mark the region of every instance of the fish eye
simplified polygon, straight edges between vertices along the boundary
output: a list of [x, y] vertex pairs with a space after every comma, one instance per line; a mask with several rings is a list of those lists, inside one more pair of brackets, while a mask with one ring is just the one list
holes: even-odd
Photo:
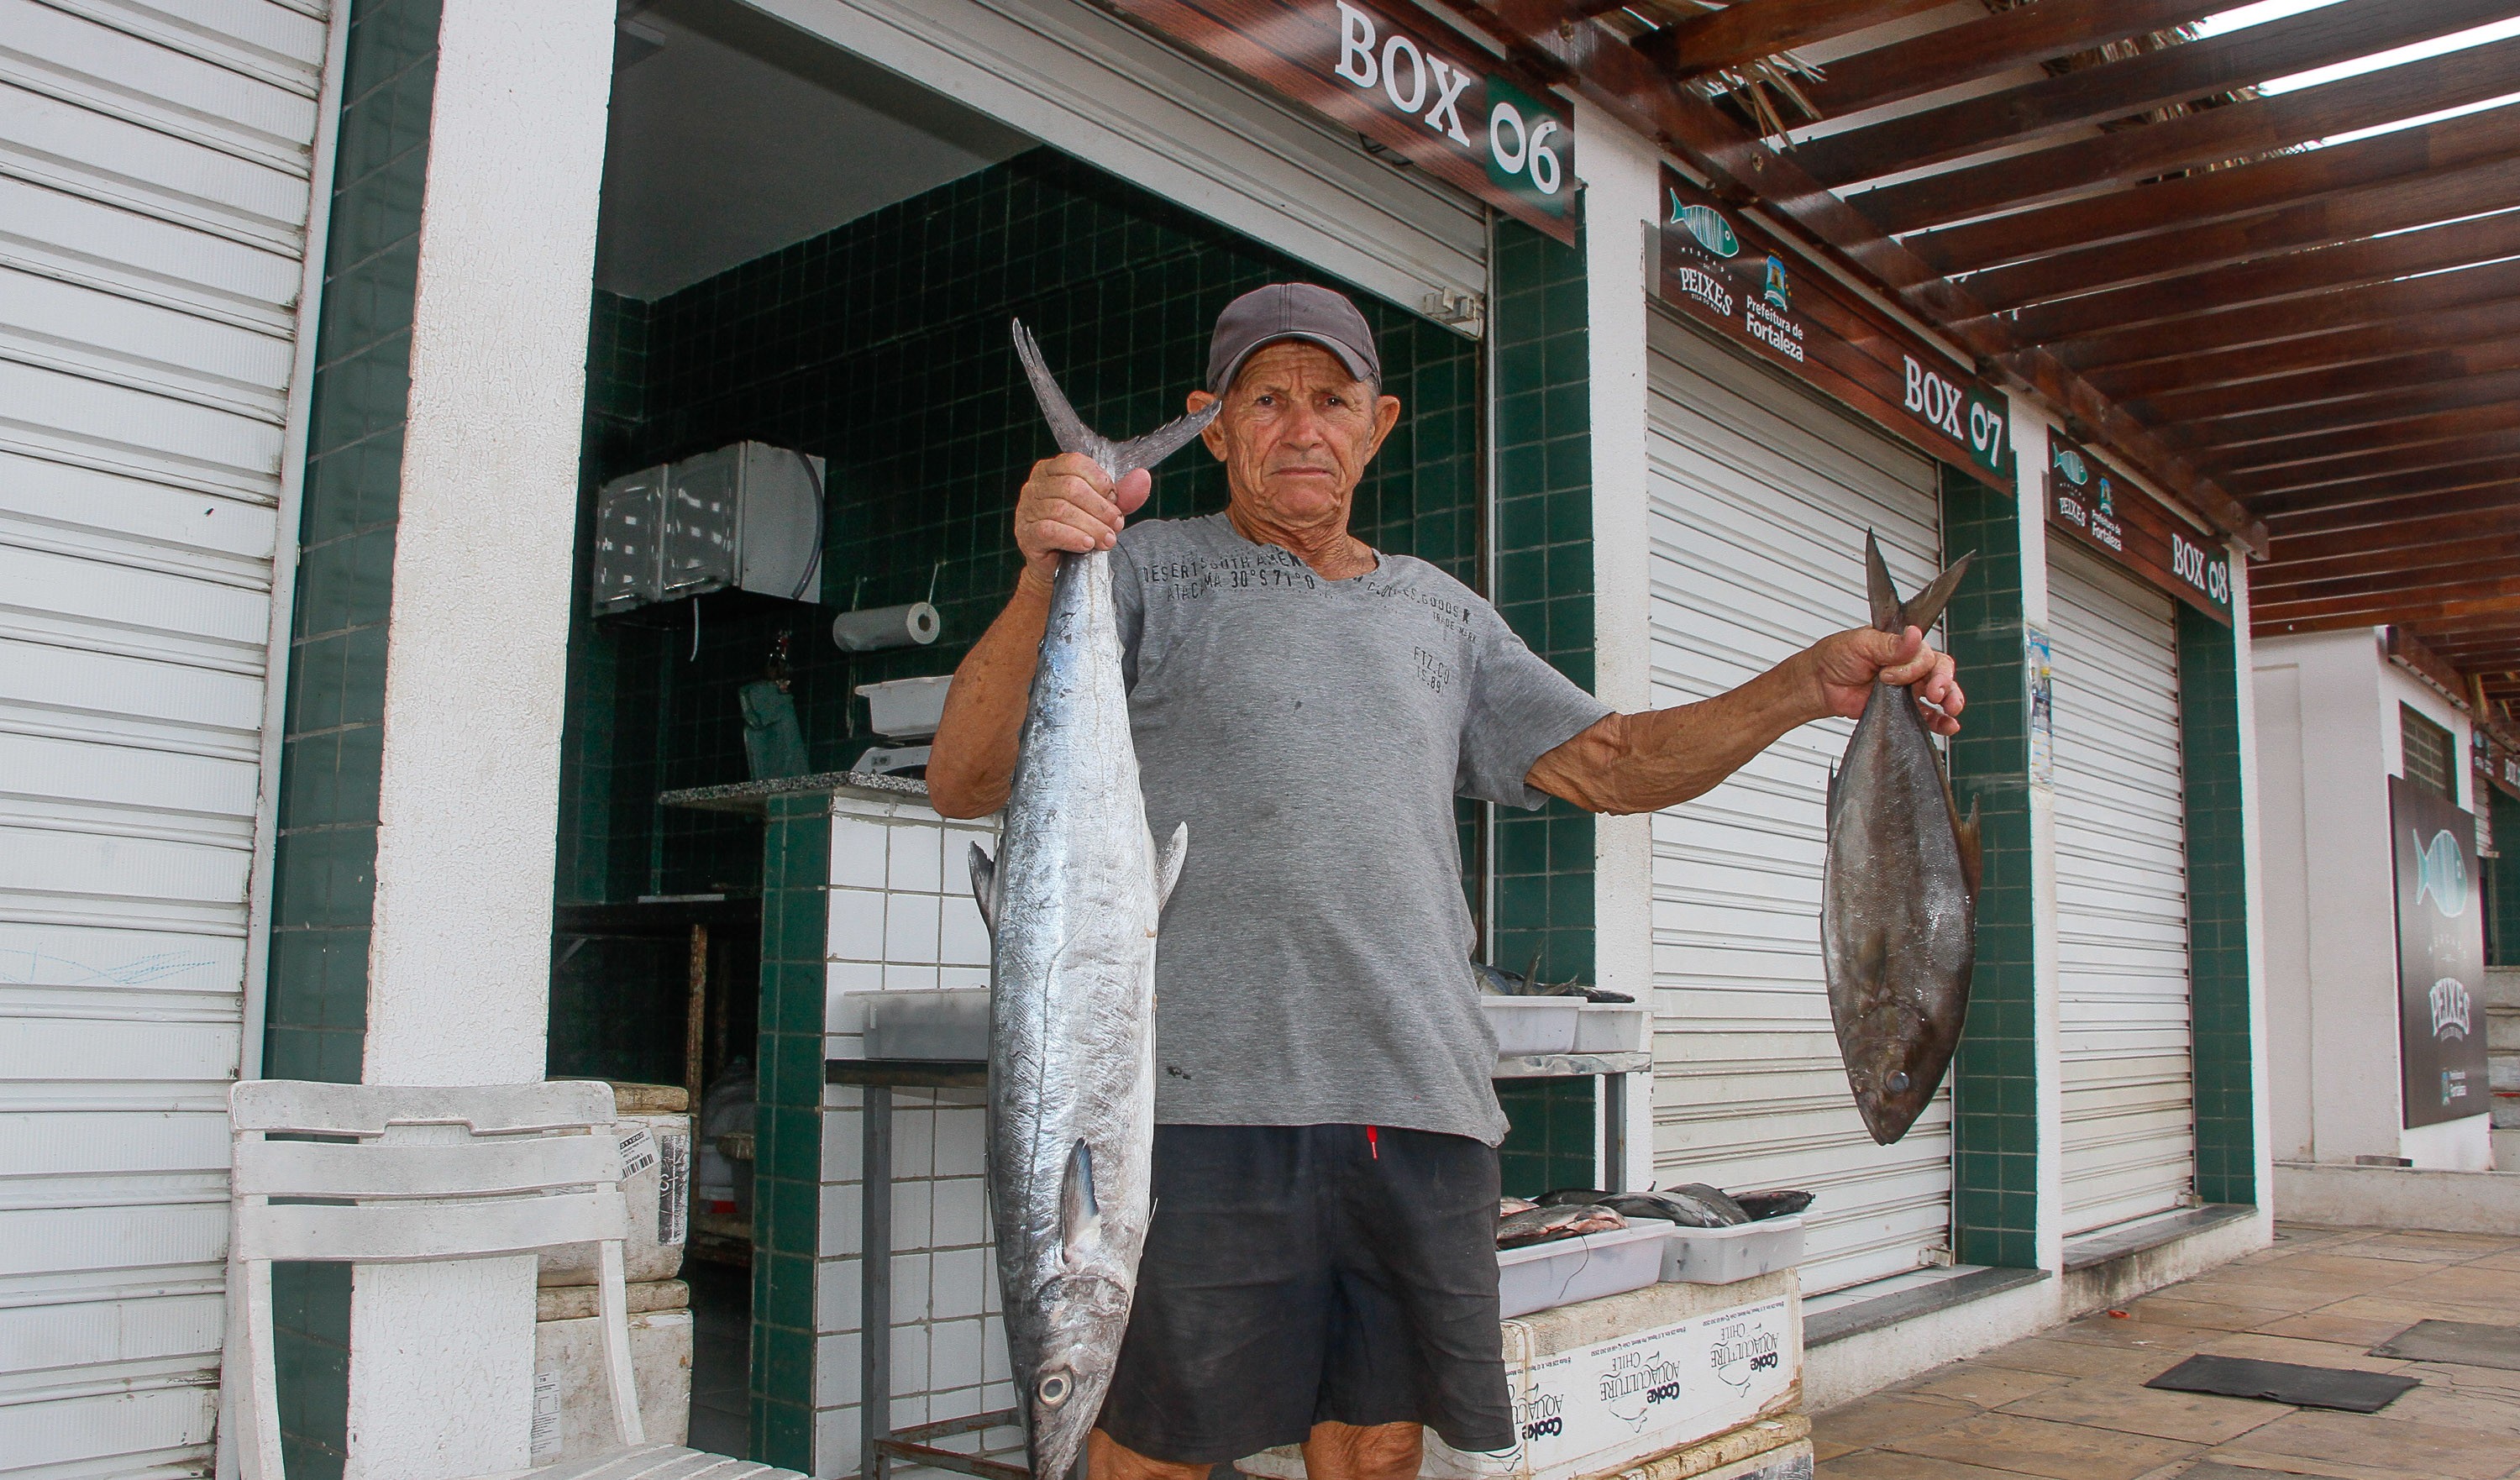
[[1055, 1408], [1063, 1402], [1069, 1394], [1072, 1386], [1069, 1376], [1064, 1371], [1055, 1370], [1042, 1375], [1036, 1385], [1036, 1399], [1045, 1407]]
[[1903, 1071], [1894, 1071], [1887, 1076], [1886, 1085], [1892, 1093], [1903, 1093], [1909, 1089], [1911, 1082], [1910, 1076]]

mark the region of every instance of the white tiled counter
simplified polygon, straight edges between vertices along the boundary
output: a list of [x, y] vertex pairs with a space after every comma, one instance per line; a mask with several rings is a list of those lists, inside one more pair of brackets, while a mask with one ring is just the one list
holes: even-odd
[[[894, 1429], [1012, 1407], [1013, 1398], [987, 1242], [983, 1092], [895, 1090], [891, 1365]], [[995, 822], [947, 822], [914, 796], [844, 792], [833, 795], [827, 950], [826, 1052], [833, 1058], [862, 1057], [863, 1008], [849, 993], [988, 986], [989, 938], [968, 887], [968, 850], [974, 840], [995, 848]], [[861, 1157], [860, 1091], [834, 1086], [826, 1088], [816, 1308], [815, 1469], [823, 1477], [859, 1471]], [[988, 1451], [1021, 1450], [1020, 1433], [1005, 1428], [982, 1436]]]

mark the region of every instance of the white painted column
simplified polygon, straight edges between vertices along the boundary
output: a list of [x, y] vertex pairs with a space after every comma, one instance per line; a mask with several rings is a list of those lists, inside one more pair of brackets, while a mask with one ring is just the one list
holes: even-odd
[[[2052, 785], [2034, 782], [2029, 788], [2032, 877], [2038, 1184], [2035, 1243], [2040, 1267], [2051, 1270], [2062, 1268], [2063, 1214], [2061, 1008], [2058, 946], [2055, 792]], [[2046, 475], [2049, 455], [2050, 425], [2037, 403], [2022, 394], [2009, 394], [2010, 427], [2015, 455], [2024, 621], [2052, 636], [2048, 589]]]
[[2266, 881], [2262, 865], [2262, 822], [2253, 643], [2250, 624], [2252, 594], [2245, 549], [2233, 541], [2225, 550], [2231, 573], [2237, 740], [2245, 867], [2244, 900], [2250, 1033], [2254, 1184], [2259, 1217], [2272, 1232], [2274, 1130], [2266, 955], [2268, 921], [2265, 905]]
[[[613, 0], [444, 0], [422, 222], [383, 715], [384, 734], [364, 1076], [371, 1084], [523, 1083], [544, 1077], [559, 763], [585, 354], [612, 49]], [[353, 1285], [348, 1480], [426, 1480], [524, 1467], [531, 1418], [534, 1263], [530, 1256], [417, 1267], [360, 1266]]]
[[[1646, 302], [1653, 289], [1649, 237], [1658, 216], [1660, 151], [1653, 143], [1579, 99], [1577, 128], [1585, 143], [1577, 161], [1584, 188], [1596, 597], [1596, 695], [1627, 713], [1650, 708], [1653, 701], [1649, 602], [1650, 544]], [[1596, 965], [1598, 984], [1652, 1004], [1652, 822], [1650, 816], [1598, 818], [1596, 830]], [[1625, 1187], [1645, 1187], [1653, 1175], [1651, 1074], [1630, 1075], [1627, 1099]]]

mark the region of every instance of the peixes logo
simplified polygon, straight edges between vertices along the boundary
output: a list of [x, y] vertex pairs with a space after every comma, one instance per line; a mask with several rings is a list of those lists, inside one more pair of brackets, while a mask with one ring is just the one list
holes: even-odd
[[[1476, 121], [1465, 122], [1462, 110], [1471, 108], [1473, 120], [1484, 111], [1485, 164], [1492, 178], [1557, 215], [1563, 213], [1567, 198], [1566, 125], [1544, 105], [1496, 76], [1470, 71], [1346, 0], [1334, 0], [1339, 37], [1332, 74], [1363, 92], [1378, 92], [1391, 108], [1464, 149], [1479, 150]], [[1471, 86], [1485, 81], [1477, 96]]]

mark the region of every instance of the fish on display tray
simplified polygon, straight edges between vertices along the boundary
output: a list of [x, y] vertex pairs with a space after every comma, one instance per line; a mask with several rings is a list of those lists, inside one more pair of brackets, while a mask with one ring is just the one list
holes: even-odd
[[[1148, 832], [1130, 725], [1107, 551], [1060, 557], [995, 862], [976, 843], [971, 850], [972, 888], [993, 935], [988, 1159], [995, 1242], [1012, 1373], [1026, 1421], [1031, 1474], [1066, 1477], [1101, 1411], [1129, 1317], [1148, 1217], [1154, 1106], [1153, 970], [1159, 915], [1187, 854], [1186, 826], [1160, 847]], [[1160, 462], [1214, 420], [1214, 405], [1135, 440], [1114, 445], [1086, 428], [1051, 377], [1021, 322], [1012, 327], [1017, 353], [1061, 450], [1090, 457], [1114, 478]]]
[[1543, 1206], [1596, 1206], [1608, 1208], [1630, 1218], [1657, 1219], [1695, 1229], [1737, 1226], [1752, 1221], [1751, 1216], [1724, 1192], [1702, 1184], [1689, 1184], [1677, 1188], [1615, 1192], [1595, 1188], [1560, 1188], [1542, 1194]]
[[1508, 1195], [1500, 1198], [1499, 1213], [1500, 1219], [1521, 1212], [1527, 1211], [1539, 1205], [1531, 1200]]
[[1530, 973], [1518, 975], [1487, 964], [1472, 962], [1471, 968], [1479, 990], [1483, 995], [1514, 997], [1575, 997], [1594, 1004], [1632, 1005], [1635, 1000], [1632, 995], [1607, 989], [1585, 987], [1573, 979], [1559, 983], [1545, 983], [1537, 979], [1538, 964], [1536, 960]]
[[[1975, 909], [1980, 877], [1980, 838], [1975, 805], [1965, 820], [1958, 817], [1940, 757], [1911, 689], [1875, 682], [1829, 786], [1820, 934], [1832, 1022], [1856, 1104], [1871, 1137], [1885, 1146], [1904, 1137], [1940, 1085], [1959, 1041], [1973, 964]], [[1877, 630], [1931, 629], [1972, 561], [1965, 555], [1913, 599], [1902, 605], [1874, 539], [1868, 532], [1866, 555], [1870, 619]]]
[[1535, 1206], [1500, 1219], [1497, 1240], [1499, 1248], [1509, 1248], [1627, 1228], [1627, 1220], [1614, 1209], [1591, 1204], [1570, 1204], [1551, 1206]]
[[1736, 1192], [1732, 1194], [1732, 1200], [1755, 1221], [1798, 1215], [1810, 1207], [1816, 1196], [1810, 1190], [1777, 1188]]

